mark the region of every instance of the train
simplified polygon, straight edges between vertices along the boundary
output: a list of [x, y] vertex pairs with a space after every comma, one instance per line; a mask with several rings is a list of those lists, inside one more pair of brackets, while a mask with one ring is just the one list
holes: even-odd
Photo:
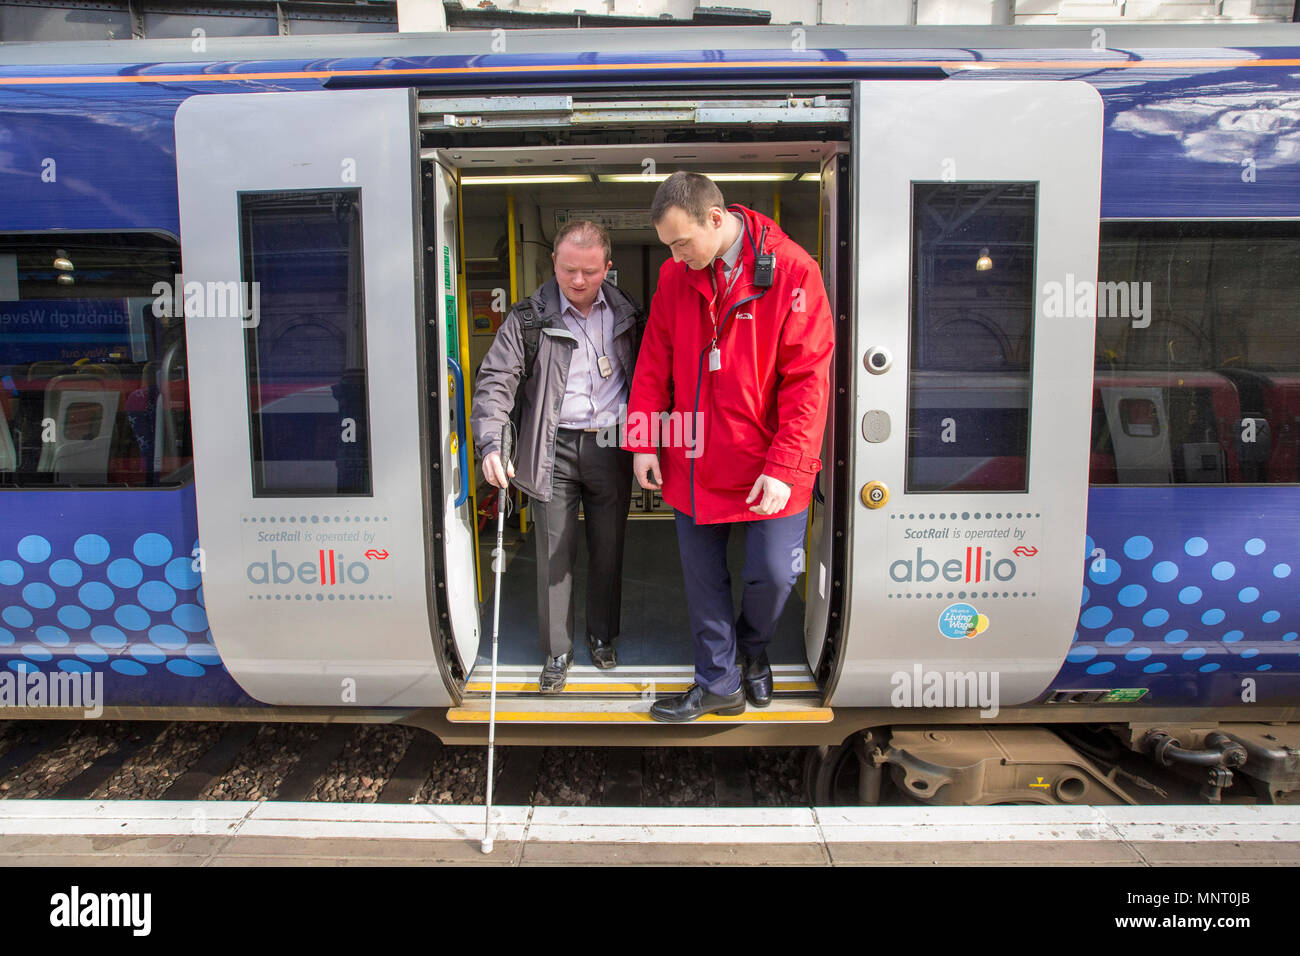
[[619, 669], [597, 672], [581, 646], [564, 694], [541, 697], [530, 526], [523, 506], [503, 568], [497, 727], [503, 744], [807, 746], [809, 792], [821, 803], [1127, 803], [1187, 799], [1287, 804], [1300, 792], [1300, 324], [1300, 123], [1295, 108], [1300, 46], [1286, 26], [1062, 26], [1001, 28], [659, 28], [0, 45], [0, 717], [403, 722], [464, 746], [487, 741], [494, 524], [467, 422], [475, 370], [507, 308], [549, 275], [548, 234], [577, 217], [610, 230], [617, 285], [647, 303], [665, 256], [647, 217], [655, 185], [678, 168], [710, 174], [729, 199], [770, 215], [820, 263], [837, 330], [826, 437], [800, 577], [770, 652], [776, 681], [772, 707], [670, 727], [649, 720], [649, 699], [689, 684], [692, 654], [669, 512], [655, 493], [636, 487], [628, 530]]

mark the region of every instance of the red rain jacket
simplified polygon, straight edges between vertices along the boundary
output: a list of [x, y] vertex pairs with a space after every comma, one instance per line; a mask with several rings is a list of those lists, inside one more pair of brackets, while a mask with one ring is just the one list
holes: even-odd
[[[829, 396], [829, 372], [834, 346], [834, 326], [820, 272], [813, 259], [768, 217], [736, 204], [730, 208], [746, 220], [740, 256], [743, 272], [721, 308], [718, 322], [721, 369], [710, 372], [707, 359], [714, 329], [709, 317], [714, 291], [710, 270], [692, 270], [684, 263], [667, 260], [661, 269], [631, 387], [624, 449], [659, 455], [664, 501], [702, 523], [734, 522], [793, 515], [808, 507], [819, 461]], [[792, 486], [785, 509], [769, 517], [756, 514], [745, 501], [761, 473]], [[763, 250], [775, 256], [773, 282], [766, 290], [754, 286], [755, 249], [766, 226]], [[659, 412], [673, 413], [665, 424], [655, 424]]]

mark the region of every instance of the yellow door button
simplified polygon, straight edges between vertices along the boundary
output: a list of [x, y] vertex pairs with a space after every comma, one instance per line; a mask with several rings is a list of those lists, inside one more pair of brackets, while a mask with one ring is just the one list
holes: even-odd
[[881, 481], [872, 481], [864, 485], [861, 492], [861, 500], [866, 507], [872, 510], [882, 508], [889, 500], [889, 488]]

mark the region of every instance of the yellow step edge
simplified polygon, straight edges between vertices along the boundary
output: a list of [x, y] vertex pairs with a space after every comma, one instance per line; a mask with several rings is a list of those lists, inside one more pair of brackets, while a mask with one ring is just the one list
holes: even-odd
[[[496, 715], [496, 721], [502, 723], [637, 723], [669, 724], [655, 720], [648, 712], [570, 711], [499, 711]], [[834, 717], [831, 708], [810, 708], [797, 710], [750, 710], [735, 716], [708, 714], [688, 723], [830, 723]], [[489, 711], [459, 707], [448, 709], [447, 720], [456, 723], [488, 723]]]
[[[641, 694], [648, 690], [658, 693], [678, 693], [686, 691], [691, 685], [687, 682], [647, 682], [623, 683], [595, 683], [569, 682], [561, 693], [571, 695], [580, 695], [594, 693], [616, 693]], [[775, 681], [775, 690], [782, 691], [816, 692], [818, 688], [814, 681], [779, 681]], [[534, 681], [522, 683], [498, 681], [497, 693], [538, 692], [538, 683]], [[490, 682], [476, 682], [466, 684], [466, 693], [490, 693], [491, 687]]]

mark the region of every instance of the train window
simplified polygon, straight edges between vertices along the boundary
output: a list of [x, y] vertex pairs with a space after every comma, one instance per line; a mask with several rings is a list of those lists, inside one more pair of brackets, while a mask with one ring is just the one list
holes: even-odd
[[369, 441], [360, 192], [355, 189], [243, 193], [239, 197], [244, 287], [240, 309], [244, 316], [251, 427], [254, 496], [367, 496], [371, 494], [371, 461]]
[[1037, 185], [1032, 183], [997, 182], [993, 183], [914, 183], [909, 400], [906, 488], [908, 492], [1026, 492], [1031, 385]]
[[1097, 293], [1097, 326], [1091, 478], [1093, 484], [1272, 483], [1300, 481], [1300, 327], [1293, 318], [1300, 297], [1300, 222], [1216, 221], [1107, 222], [1102, 224]]
[[184, 323], [174, 306], [173, 285], [181, 264], [175, 239], [148, 233], [46, 233], [0, 235], [0, 488], [99, 488], [176, 486], [188, 481], [192, 472]]

